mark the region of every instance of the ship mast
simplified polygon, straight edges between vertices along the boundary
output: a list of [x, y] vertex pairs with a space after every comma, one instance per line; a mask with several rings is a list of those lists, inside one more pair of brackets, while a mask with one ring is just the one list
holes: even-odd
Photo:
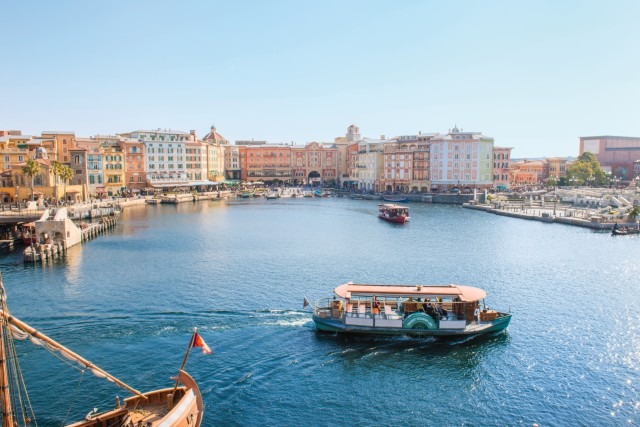
[[[7, 363], [7, 357], [5, 345], [5, 336], [8, 332], [6, 329], [7, 324], [4, 316], [1, 320], [2, 324], [0, 326], [0, 381], [2, 409], [2, 427], [14, 427], [14, 416], [11, 401], [8, 376]], [[0, 290], [1, 305], [3, 310], [3, 312], [6, 305], [4, 295], [4, 289]]]
[[49, 337], [33, 328], [27, 324], [12, 316], [7, 312], [3, 310], [0, 310], [0, 316], [12, 325], [38, 339], [43, 341], [52, 346], [57, 350], [64, 352], [66, 357], [74, 360], [92, 371], [95, 375], [106, 378], [123, 388], [142, 398], [147, 399], [147, 397], [138, 391], [117, 378], [67, 348]]

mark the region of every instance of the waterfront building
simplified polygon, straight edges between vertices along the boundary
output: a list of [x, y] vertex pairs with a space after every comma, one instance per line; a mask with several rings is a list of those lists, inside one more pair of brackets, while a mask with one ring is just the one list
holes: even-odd
[[220, 182], [224, 181], [225, 177], [224, 169], [225, 165], [225, 147], [229, 145], [229, 142], [221, 135], [217, 131], [215, 126], [211, 126], [210, 132], [202, 139], [206, 144], [206, 163], [208, 170], [205, 178], [214, 182]]
[[547, 166], [546, 173], [544, 177], [545, 182], [549, 178], [553, 178], [557, 182], [561, 178], [566, 176], [566, 171], [568, 163], [567, 158], [559, 157], [554, 157], [545, 159]]
[[224, 162], [225, 182], [229, 184], [234, 184], [239, 183], [242, 178], [241, 155], [241, 151], [245, 148], [237, 145], [224, 145]]
[[469, 192], [474, 188], [481, 189], [493, 187], [493, 148], [494, 142], [493, 138], [485, 136], [478, 132], [465, 132], [456, 126], [446, 134], [439, 134], [432, 137], [430, 149], [431, 161], [431, 185], [439, 191], [456, 189]]
[[70, 157], [69, 150], [76, 147], [76, 141], [75, 132], [65, 131], [46, 131], [41, 133], [42, 145], [47, 151], [49, 159], [56, 160], [62, 164], [69, 165], [70, 161]]
[[598, 136], [580, 137], [579, 155], [589, 152], [594, 154], [605, 172], [610, 174], [613, 179], [617, 179], [628, 182], [633, 179], [634, 163], [640, 159], [640, 137], [608, 136]]
[[347, 169], [348, 170], [347, 179], [343, 180], [343, 186], [354, 189], [357, 188], [359, 180], [358, 175], [358, 170], [357, 166], [358, 162], [358, 152], [359, 146], [357, 142], [350, 142], [346, 149]]
[[347, 134], [344, 136], [334, 138], [334, 144], [337, 149], [338, 157], [337, 161], [338, 167], [338, 175], [336, 185], [340, 188], [348, 185], [349, 173], [349, 161], [348, 148], [353, 142], [352, 140], [356, 138], [360, 139], [359, 130], [356, 125], [351, 125], [348, 129]]
[[53, 174], [51, 171], [51, 161], [48, 157], [47, 149], [43, 147], [38, 147], [35, 151], [34, 160], [40, 165], [40, 173], [32, 177], [25, 175], [22, 171], [22, 167], [26, 165], [26, 159], [24, 163], [11, 164], [11, 173], [13, 177], [13, 184], [24, 191], [17, 191], [21, 199], [30, 199], [31, 195], [31, 186], [33, 183], [33, 190], [34, 200], [46, 198], [52, 198], [56, 195], [53, 194], [55, 186]]
[[317, 142], [310, 142], [303, 147], [293, 146], [291, 148], [290, 168], [294, 184], [320, 185], [325, 184], [332, 186], [337, 183], [338, 175], [338, 149], [335, 144], [331, 143], [326, 144]]
[[104, 183], [103, 158], [103, 150], [99, 143], [94, 139], [90, 138], [76, 138], [76, 148], [73, 150], [84, 150], [86, 166], [86, 186], [88, 195], [100, 198], [107, 195]]
[[259, 144], [244, 147], [240, 152], [241, 164], [243, 171], [241, 174], [242, 179], [251, 182], [263, 182], [269, 184], [275, 184], [292, 183], [292, 148], [288, 145], [266, 145]]
[[91, 195], [95, 195], [95, 193], [89, 193], [88, 184], [87, 149], [77, 146], [79, 138], [76, 138], [76, 147], [69, 150], [70, 160], [70, 167], [74, 172], [74, 176], [69, 183], [74, 188], [71, 192], [67, 192], [73, 199], [78, 200], [85, 201], [90, 199]]
[[196, 139], [188, 141], [186, 144], [186, 149], [185, 162], [187, 179], [192, 183], [201, 182], [206, 181], [209, 173], [207, 164], [208, 148], [209, 148], [207, 143], [196, 138]]
[[422, 192], [427, 192], [431, 191], [430, 169], [431, 161], [431, 138], [438, 133], [424, 133], [420, 132], [417, 136], [417, 142], [413, 149], [413, 165], [412, 180], [410, 184], [411, 191]]
[[510, 188], [511, 153], [513, 147], [494, 147], [493, 154], [493, 186], [500, 190], [506, 190]]
[[145, 155], [144, 144], [136, 139], [122, 137], [120, 142], [121, 150], [125, 158], [125, 184], [129, 194], [139, 193], [141, 191], [146, 188]]
[[413, 173], [413, 151], [416, 145], [417, 139], [405, 139], [401, 142], [397, 139], [385, 140], [384, 134], [381, 138], [384, 142], [384, 171], [381, 182], [383, 191], [392, 192], [400, 192], [404, 193], [409, 192]]
[[96, 135], [94, 138], [102, 150], [103, 158], [103, 164], [104, 184], [106, 195], [112, 197], [121, 195], [126, 192], [126, 175], [125, 154], [123, 151], [123, 137], [116, 135]]
[[526, 185], [536, 185], [545, 181], [545, 166], [546, 162], [542, 160], [533, 160], [535, 161], [524, 160], [512, 164], [512, 169], [510, 173], [510, 180], [513, 185], [521, 186]]
[[363, 191], [372, 192], [380, 192], [380, 178], [384, 173], [385, 141], [372, 139], [368, 138], [364, 138], [357, 143], [358, 149], [355, 170], [356, 170], [357, 188]]
[[144, 144], [146, 156], [144, 158], [145, 162], [146, 182], [150, 187], [159, 188], [172, 188], [189, 186], [189, 180], [187, 179], [185, 158], [186, 152], [186, 142], [195, 140], [195, 135], [180, 131], [159, 128], [155, 130], [137, 130], [119, 135], [128, 138], [135, 139]]
[[28, 146], [32, 140], [32, 136], [26, 135], [22, 135], [20, 131], [0, 131], [0, 159], [2, 162], [2, 175], [0, 175], [0, 200], [4, 203], [14, 202], [21, 199], [19, 197], [19, 186], [14, 186], [13, 179], [11, 172], [12, 165], [23, 164], [29, 157]]

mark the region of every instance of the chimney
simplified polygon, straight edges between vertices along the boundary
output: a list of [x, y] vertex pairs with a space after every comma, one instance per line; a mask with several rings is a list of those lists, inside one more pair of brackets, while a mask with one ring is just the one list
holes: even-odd
[[380, 139], [383, 140], [387, 139], [386, 138], [386, 136], [385, 135], [381, 135]]
[[196, 131], [194, 130], [190, 130], [190, 135], [196, 136], [194, 135], [196, 135]]

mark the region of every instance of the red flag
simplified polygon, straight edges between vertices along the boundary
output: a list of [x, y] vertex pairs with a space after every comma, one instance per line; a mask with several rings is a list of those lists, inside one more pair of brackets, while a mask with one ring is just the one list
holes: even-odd
[[210, 348], [209, 347], [198, 333], [195, 333], [195, 334], [192, 347], [202, 347], [202, 350], [204, 354], [211, 354], [212, 352]]

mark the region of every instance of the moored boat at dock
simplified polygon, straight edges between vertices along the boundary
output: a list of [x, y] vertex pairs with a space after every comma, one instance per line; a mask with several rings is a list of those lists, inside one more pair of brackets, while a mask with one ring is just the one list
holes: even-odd
[[447, 285], [401, 285], [355, 284], [350, 282], [335, 288], [333, 299], [329, 298], [320, 299], [315, 303], [312, 317], [317, 329], [323, 331], [358, 334], [400, 335], [421, 336], [471, 336], [502, 331], [509, 325], [512, 314], [488, 309], [484, 305], [485, 291], [475, 287], [451, 284]]
[[407, 207], [394, 204], [380, 204], [378, 218], [394, 223], [403, 224], [410, 220], [409, 213], [409, 208]]

